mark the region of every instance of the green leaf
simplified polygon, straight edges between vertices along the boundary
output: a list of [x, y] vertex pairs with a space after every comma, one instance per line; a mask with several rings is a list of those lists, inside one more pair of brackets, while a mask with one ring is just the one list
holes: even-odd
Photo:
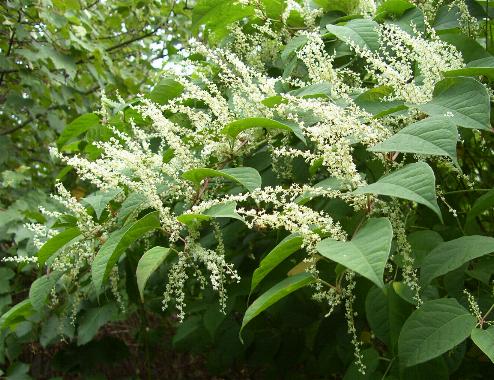
[[403, 101], [396, 100], [390, 101], [385, 99], [394, 92], [390, 86], [380, 86], [367, 90], [354, 99], [356, 105], [362, 108], [366, 111], [370, 113], [376, 118], [380, 118], [392, 113], [407, 109]]
[[283, 120], [283, 122], [267, 118], [259, 118], [250, 118], [240, 119], [232, 122], [225, 126], [222, 132], [227, 135], [233, 138], [237, 138], [238, 134], [246, 130], [255, 128], [274, 129], [278, 129], [286, 131], [293, 132], [302, 142], [306, 143], [306, 141], [302, 131], [298, 125]]
[[418, 109], [432, 116], [445, 116], [451, 114], [450, 120], [457, 125], [466, 128], [490, 130], [490, 99], [486, 87], [473, 78], [463, 77], [446, 78], [436, 84], [433, 95], [433, 99], [426, 104], [416, 105]]
[[105, 305], [101, 307], [97, 307], [87, 310], [80, 320], [78, 327], [77, 334], [77, 345], [83, 345], [91, 341], [97, 333], [100, 328], [104, 325], [110, 321], [114, 319], [118, 312], [117, 306], [113, 303]]
[[44, 265], [48, 259], [65, 245], [81, 235], [80, 231], [77, 227], [73, 227], [65, 230], [48, 240], [40, 249], [37, 254], [38, 258], [38, 262], [40, 266]]
[[147, 233], [156, 229], [160, 228], [159, 212], [152, 212], [132, 224], [127, 224], [121, 229], [114, 232], [109, 236], [107, 241], [104, 243], [95, 257], [92, 266], [92, 280], [97, 293], [99, 293], [103, 283], [107, 278], [113, 266], [115, 265], [119, 258], [130, 245]]
[[334, 34], [337, 38], [346, 43], [352, 42], [358, 47], [375, 51], [379, 49], [379, 39], [377, 31], [378, 24], [374, 21], [367, 19], [355, 19], [350, 21], [343, 26], [328, 24], [326, 27], [330, 33]]
[[292, 38], [288, 41], [280, 55], [282, 60], [286, 61], [295, 54], [298, 49], [299, 49], [307, 43], [309, 39], [308, 36], [304, 35], [299, 35]]
[[384, 288], [383, 278], [385, 266], [390, 252], [393, 233], [391, 224], [387, 218], [373, 218], [368, 221], [357, 233], [351, 241], [344, 242], [331, 239], [325, 239], [318, 243], [316, 248], [321, 255], [346, 267], [354, 271], [367, 278], [381, 288]]
[[315, 278], [309, 273], [302, 273], [297, 275], [286, 278], [264, 293], [252, 303], [246, 311], [244, 316], [239, 334], [240, 338], [242, 331], [249, 322], [263, 311], [281, 299], [293, 292], [305, 286], [315, 282]]
[[192, 17], [192, 31], [196, 34], [199, 30], [200, 26], [205, 25], [206, 31], [209, 31], [213, 33], [215, 42], [228, 35], [228, 27], [240, 19], [253, 15], [254, 11], [252, 7], [248, 6], [243, 6], [237, 2], [218, 0], [200, 0], [193, 6]]
[[184, 88], [182, 84], [170, 78], [164, 78], [155, 86], [148, 96], [150, 100], [161, 105], [167, 104], [170, 100], [175, 98], [182, 94]]
[[0, 317], [0, 331], [8, 328], [12, 330], [14, 329], [16, 324], [32, 314], [33, 312], [33, 307], [29, 299], [25, 299], [12, 307]]
[[483, 351], [490, 360], [494, 363], [494, 326], [490, 326], [485, 330], [478, 328], [473, 329], [471, 333], [471, 338], [476, 345]]
[[149, 278], [157, 269], [168, 256], [171, 252], [169, 248], [159, 247], [161, 246], [156, 246], [146, 251], [140, 259], [137, 266], [136, 275], [140, 296], [142, 301], [144, 301], [144, 289], [147, 282]]
[[83, 114], [85, 115], [80, 116], [67, 125], [60, 135], [57, 141], [58, 146], [61, 147], [63, 146], [72, 139], [77, 137], [92, 128], [96, 127], [100, 125], [99, 116], [93, 113]]
[[470, 334], [476, 323], [476, 319], [463, 307], [455, 300], [455, 299], [448, 298], [444, 299], [438, 299], [424, 302], [420, 308], [414, 311], [404, 324], [399, 338], [398, 347], [400, 362], [407, 367], [428, 361], [444, 353], [464, 341]]
[[92, 207], [98, 219], [100, 219], [101, 215], [110, 201], [111, 201], [118, 195], [123, 191], [120, 189], [112, 189], [105, 191], [98, 191], [82, 199], [81, 201], [86, 204]]
[[29, 298], [31, 303], [35, 310], [41, 310], [46, 304], [47, 299], [58, 278], [58, 273], [53, 272], [42, 276], [34, 281], [31, 285], [29, 293]]
[[[317, 183], [313, 186], [315, 189], [336, 190], [344, 190], [346, 187], [344, 183], [339, 179], [335, 177], [331, 177], [323, 180]], [[293, 201], [297, 203], [303, 205], [305, 204], [318, 195], [317, 191], [309, 190], [305, 191]]]
[[328, 98], [331, 94], [331, 84], [328, 82], [321, 82], [314, 84], [290, 91], [289, 94], [293, 96], [301, 97], [305, 98], [322, 97]]
[[235, 168], [230, 168], [218, 170], [207, 168], [197, 168], [187, 171], [182, 174], [182, 178], [192, 181], [198, 186], [202, 180], [209, 177], [223, 177], [239, 183], [250, 191], [260, 188], [262, 183], [261, 177], [256, 169], [248, 167], [237, 167]]
[[221, 204], [214, 205], [205, 211], [201, 214], [187, 213], [189, 214], [183, 214], [177, 217], [177, 220], [183, 223], [188, 225], [196, 223], [199, 221], [210, 220], [214, 218], [231, 218], [243, 221], [245, 220], [236, 212], [236, 208], [237, 204], [233, 201], [229, 201]]
[[126, 219], [131, 215], [138, 213], [148, 201], [146, 196], [141, 193], [131, 193], [125, 200], [122, 204], [118, 212], [118, 222], [122, 222]]
[[428, 164], [424, 162], [419, 162], [404, 166], [404, 167], [392, 173], [381, 178], [376, 182], [372, 184], [360, 187], [353, 192], [356, 194], [369, 194], [383, 195], [410, 200], [424, 205], [428, 207], [436, 213], [442, 221], [442, 216], [436, 199], [435, 190], [435, 178], [434, 173]]
[[470, 210], [467, 215], [467, 223], [472, 222], [476, 217], [480, 215], [485, 211], [493, 207], [494, 207], [494, 189], [492, 189], [475, 200], [474, 204]]
[[479, 59], [467, 63], [465, 67], [458, 69], [446, 71], [444, 72], [444, 76], [448, 77], [469, 76], [485, 76], [493, 80], [494, 77], [494, 57], [491, 56]]
[[464, 236], [457, 239], [441, 243], [428, 254], [424, 259], [422, 263], [420, 279], [422, 284], [426, 285], [435, 278], [460, 267], [469, 261], [488, 254], [494, 251], [494, 238], [485, 236]]
[[457, 166], [456, 146], [458, 135], [455, 125], [447, 118], [428, 118], [412, 124], [404, 128], [386, 140], [368, 149], [374, 152], [395, 152], [414, 153], [418, 154], [448, 156]]
[[292, 254], [301, 248], [303, 241], [302, 237], [298, 234], [291, 234], [284, 239], [275, 247], [262, 259], [258, 268], [253, 273], [250, 293], [254, 290], [262, 280], [267, 275], [278, 265]]

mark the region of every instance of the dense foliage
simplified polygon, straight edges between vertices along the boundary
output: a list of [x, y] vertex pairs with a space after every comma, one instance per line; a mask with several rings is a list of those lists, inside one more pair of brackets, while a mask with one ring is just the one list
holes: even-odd
[[[6, 2], [1, 17], [8, 30], [2, 41], [1, 80], [7, 85], [1, 99], [5, 150], [11, 152], [3, 161], [12, 167], [4, 171], [1, 220], [3, 237], [1, 356], [8, 378], [28, 378], [26, 344], [54, 351], [52, 374], [91, 376], [129, 355], [128, 347], [136, 342], [138, 362], [126, 377], [161, 376], [154, 363], [169, 351], [168, 335], [173, 327], [172, 349], [190, 352], [204, 360], [209, 373], [231, 378], [326, 378], [409, 379], [488, 378], [494, 369], [494, 282], [493, 167], [491, 105], [494, 66], [489, 1], [449, 1], [203, 0], [166, 4], [149, 1], [121, 2]], [[156, 55], [167, 57], [164, 73], [152, 68]], [[96, 89], [104, 89], [99, 106], [93, 104]], [[49, 189], [26, 191], [26, 182]], [[31, 368], [33, 377], [47, 376]], [[54, 195], [45, 196], [53, 183]]]

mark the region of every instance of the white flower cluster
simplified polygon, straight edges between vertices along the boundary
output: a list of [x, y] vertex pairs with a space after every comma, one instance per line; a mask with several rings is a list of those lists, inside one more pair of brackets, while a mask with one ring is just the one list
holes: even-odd
[[[365, 59], [369, 73], [373, 75], [379, 85], [392, 87], [394, 94], [390, 99], [397, 99], [414, 104], [426, 103], [431, 99], [435, 84], [443, 78], [442, 72], [462, 68], [464, 64], [461, 54], [454, 47], [439, 39], [432, 28], [428, 28], [429, 38], [427, 38], [415, 28], [411, 34], [392, 24], [382, 24], [377, 29], [380, 41], [380, 48], [377, 53], [348, 41], [358, 55]], [[419, 72], [419, 77], [415, 74]]]
[[[193, 277], [204, 287], [208, 282], [219, 295], [221, 309], [226, 307], [225, 282], [240, 280], [234, 266], [226, 261], [224, 248], [218, 226], [213, 223], [218, 244], [214, 249], [200, 245], [198, 227], [180, 223], [177, 219], [180, 215], [205, 213], [210, 207], [236, 201], [238, 212], [248, 228], [258, 230], [281, 230], [302, 235], [308, 271], [317, 275], [315, 246], [323, 236], [343, 241], [347, 239], [344, 229], [327, 212], [315, 210], [299, 201], [306, 195], [343, 199], [357, 210], [367, 207], [362, 196], [352, 195], [352, 190], [367, 183], [353, 159], [356, 145], [367, 147], [384, 140], [396, 129], [416, 120], [416, 114], [378, 119], [356, 105], [354, 97], [366, 90], [364, 79], [350, 68], [335, 68], [335, 57], [328, 53], [320, 35], [312, 29], [296, 34], [283, 27], [279, 33], [272, 30], [269, 21], [256, 27], [257, 33], [245, 35], [238, 24], [232, 28], [232, 40], [222, 48], [209, 48], [193, 40], [188, 57], [200, 55], [205, 59], [193, 61], [185, 57], [182, 66], [192, 70], [168, 79], [180, 88], [180, 94], [163, 104], [157, 104], [143, 96], [130, 108], [141, 117], [127, 121], [126, 129], [112, 125], [111, 106], [122, 109], [121, 100], [113, 103], [105, 98], [100, 114], [113, 137], [93, 144], [102, 153], [95, 159], [53, 151], [54, 155], [73, 167], [81, 177], [100, 190], [123, 188], [125, 196], [140, 195], [145, 200], [138, 210], [151, 209], [158, 211], [163, 232], [178, 258], [169, 271], [163, 303], [164, 308], [172, 302], [176, 305], [180, 320], [185, 316], [185, 284]], [[417, 31], [410, 34], [392, 25], [381, 25], [378, 29], [381, 48], [374, 52], [352, 44], [354, 51], [365, 60], [377, 86], [390, 86], [394, 92], [391, 98], [417, 104], [430, 100], [434, 86], [442, 77], [442, 71], [462, 67], [461, 54], [432, 34], [428, 39]], [[315, 170], [314, 182], [321, 177], [333, 177], [345, 185], [337, 190], [310, 185], [267, 186], [243, 193], [227, 193], [219, 181], [207, 180], [195, 185], [181, 176], [185, 171], [204, 167], [219, 170], [243, 165], [243, 159], [260, 150], [270, 153], [273, 162], [282, 162], [284, 168], [290, 168], [291, 160], [302, 158]], [[112, 211], [105, 222], [97, 223], [83, 205], [59, 183], [57, 197], [75, 217], [84, 238], [63, 248], [50, 265], [73, 280], [91, 263], [98, 249], [119, 222]], [[274, 77], [267, 72], [265, 60], [272, 61], [292, 35], [306, 36], [307, 41], [296, 53], [296, 57], [308, 72], [304, 81], [297, 77]], [[397, 239], [398, 251], [405, 259], [405, 282], [418, 294], [418, 285], [399, 207], [379, 210], [390, 217]], [[270, 118], [294, 126], [297, 136], [285, 130], [254, 128], [245, 129], [234, 139], [223, 132], [231, 122], [244, 118]], [[339, 294], [332, 287], [327, 295], [316, 285], [317, 298], [327, 301], [333, 307], [343, 303], [349, 319], [349, 330], [355, 345], [359, 348], [353, 323], [352, 294], [353, 275], [347, 274], [348, 289]], [[310, 25], [319, 13], [306, 2], [289, 1], [285, 21], [293, 9], [299, 11]], [[360, 1], [361, 12], [369, 15], [376, 11], [374, 1]], [[118, 272], [113, 272], [111, 287], [116, 298], [121, 300], [118, 290]], [[316, 91], [304, 96], [287, 89], [301, 90]], [[280, 177], [291, 179], [290, 170], [284, 170]]]

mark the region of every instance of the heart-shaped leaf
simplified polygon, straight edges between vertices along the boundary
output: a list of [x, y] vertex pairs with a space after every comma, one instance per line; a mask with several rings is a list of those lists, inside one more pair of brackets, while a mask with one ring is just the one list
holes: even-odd
[[428, 103], [415, 106], [420, 110], [432, 116], [450, 116], [451, 121], [457, 125], [466, 128], [490, 130], [490, 98], [485, 86], [473, 78], [463, 77], [458, 77], [454, 78], [446, 78], [436, 84], [433, 95], [433, 99]]
[[457, 138], [458, 134], [456, 126], [447, 118], [428, 118], [412, 124], [404, 128], [386, 140], [368, 149], [374, 152], [400, 152], [421, 154], [447, 156], [457, 165], [456, 148]]
[[451, 349], [466, 339], [470, 334], [476, 323], [476, 319], [462, 306], [454, 299], [448, 298], [444, 298], [425, 302], [420, 308], [414, 311], [404, 324], [399, 337], [398, 348], [400, 363], [408, 367], [430, 360], [442, 354]]
[[407, 165], [395, 172], [381, 178], [375, 183], [358, 188], [353, 192], [356, 194], [368, 194], [385, 195], [410, 200], [425, 205], [435, 212], [442, 221], [442, 216], [436, 199], [435, 190], [435, 178], [434, 173], [428, 164], [424, 162], [419, 162]]
[[422, 284], [426, 285], [435, 278], [460, 267], [465, 263], [476, 258], [486, 255], [494, 251], [494, 238], [485, 236], [464, 236], [457, 239], [441, 243], [432, 250], [422, 261], [420, 279]]
[[390, 252], [393, 233], [391, 224], [387, 218], [375, 218], [369, 220], [357, 233], [351, 241], [344, 242], [331, 239], [325, 239], [318, 243], [316, 248], [321, 255], [346, 267], [354, 271], [367, 278], [381, 288], [384, 287], [383, 279], [384, 269]]
[[204, 179], [210, 177], [223, 177], [239, 183], [250, 191], [254, 190], [261, 187], [262, 182], [260, 174], [256, 169], [248, 167], [237, 167], [235, 168], [230, 168], [219, 170], [208, 168], [198, 168], [192, 169], [183, 173], [182, 177], [193, 182], [198, 185]]

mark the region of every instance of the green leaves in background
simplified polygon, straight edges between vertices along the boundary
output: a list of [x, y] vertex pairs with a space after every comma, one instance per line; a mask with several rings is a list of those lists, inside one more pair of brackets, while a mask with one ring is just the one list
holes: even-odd
[[228, 26], [237, 21], [245, 17], [253, 15], [254, 9], [249, 6], [244, 6], [239, 3], [227, 2], [223, 0], [200, 0], [193, 6], [192, 19], [192, 29], [194, 33], [199, 33], [200, 27], [204, 25], [209, 39], [216, 42], [220, 40], [228, 34]]
[[399, 339], [398, 346], [400, 363], [408, 367], [427, 361], [436, 357], [455, 347], [469, 336], [476, 323], [476, 319], [463, 307], [454, 299], [445, 298], [425, 302], [421, 307], [412, 313], [403, 326]]
[[100, 328], [115, 318], [118, 313], [118, 309], [114, 303], [110, 303], [103, 306], [88, 309], [81, 318], [77, 330], [77, 345], [83, 345], [91, 341], [95, 336]]
[[58, 146], [62, 147], [72, 140], [78, 137], [92, 128], [98, 127], [100, 124], [99, 116], [93, 113], [90, 113], [79, 116], [71, 122], [64, 128], [57, 141]]
[[415, 106], [420, 110], [432, 116], [450, 116], [451, 121], [457, 125], [466, 128], [490, 130], [490, 98], [485, 86], [473, 78], [461, 77], [455, 78], [446, 78], [436, 84], [433, 95], [433, 99], [428, 103]]
[[446, 77], [469, 76], [477, 77], [480, 76], [486, 76], [492, 80], [494, 77], [494, 57], [490, 56], [483, 58], [474, 60], [467, 63], [465, 67], [459, 69], [446, 71], [444, 74]]
[[97, 293], [99, 293], [103, 283], [109, 275], [111, 270], [125, 250], [138, 239], [143, 237], [146, 233], [160, 228], [159, 212], [153, 212], [146, 215], [134, 223], [128, 224], [119, 230], [115, 231], [109, 236], [107, 241], [104, 243], [95, 257], [92, 266], [92, 280]]
[[438, 244], [423, 260], [421, 267], [420, 280], [424, 286], [434, 279], [451, 271], [460, 267], [471, 260], [488, 254], [494, 252], [494, 238], [485, 236], [463, 236], [463, 237]]
[[206, 178], [221, 177], [237, 182], [244, 186], [247, 190], [252, 191], [261, 187], [262, 182], [261, 177], [256, 169], [248, 167], [237, 167], [235, 168], [230, 168], [218, 170], [207, 168], [198, 168], [187, 171], [182, 174], [182, 178], [189, 180], [198, 185]]
[[150, 249], [143, 254], [138, 263], [136, 273], [137, 282], [140, 296], [142, 301], [144, 301], [144, 289], [147, 282], [149, 278], [169, 255], [171, 252], [169, 248], [159, 247], [161, 246], [157, 246]]
[[200, 221], [209, 220], [213, 218], [231, 218], [243, 221], [245, 220], [237, 213], [236, 208], [237, 204], [233, 201], [229, 201], [227, 202], [218, 204], [212, 206], [201, 214], [195, 213], [189, 213], [183, 214], [177, 217], [177, 220], [182, 223], [191, 225], [196, 223]]
[[259, 128], [268, 130], [273, 129], [277, 129], [291, 132], [295, 134], [302, 142], [306, 143], [306, 141], [303, 133], [299, 126], [291, 122], [283, 121], [279, 121], [267, 118], [250, 118], [240, 119], [232, 122], [225, 126], [222, 132], [230, 137], [235, 138], [242, 132], [249, 129]]
[[486, 329], [482, 329], [478, 328], [473, 329], [471, 333], [471, 338], [476, 345], [483, 351], [490, 360], [494, 363], [494, 326], [490, 326]]
[[265, 277], [278, 265], [288, 257], [300, 249], [302, 245], [303, 241], [302, 237], [298, 234], [291, 234], [284, 239], [275, 247], [262, 259], [258, 268], [254, 272], [252, 276], [250, 292], [252, 292]]
[[152, 101], [161, 105], [168, 103], [168, 101], [177, 97], [183, 92], [183, 85], [176, 81], [170, 78], [164, 78], [157, 84], [150, 93], [149, 97]]
[[428, 164], [424, 162], [416, 162], [418, 163], [409, 164], [394, 172], [381, 178], [376, 182], [372, 184], [360, 187], [353, 192], [356, 194], [368, 194], [385, 195], [410, 200], [425, 205], [435, 212], [442, 221], [442, 216], [436, 199], [435, 188], [435, 178], [434, 173]]
[[393, 233], [391, 224], [387, 218], [374, 218], [368, 220], [350, 241], [343, 242], [332, 239], [325, 239], [318, 243], [316, 248], [321, 255], [346, 267], [356, 272], [365, 277], [374, 283], [380, 288], [384, 288], [383, 278], [385, 266], [390, 252]]
[[458, 138], [457, 127], [447, 118], [427, 118], [410, 125], [402, 129], [386, 140], [368, 149], [374, 152], [395, 152], [414, 153], [418, 154], [447, 156], [457, 165], [456, 145]]
[[360, 48], [375, 51], [379, 49], [379, 37], [376, 29], [378, 25], [376, 22], [368, 19], [355, 19], [349, 21], [343, 26], [330, 24], [326, 25], [327, 30], [345, 43], [351, 42]]
[[57, 235], [48, 240], [40, 249], [37, 254], [38, 258], [38, 262], [40, 266], [43, 266], [50, 257], [71, 241], [79, 237], [81, 233], [77, 227], [72, 227], [74, 228], [69, 228], [61, 232]]
[[18, 323], [24, 320], [33, 313], [33, 307], [29, 299], [25, 299], [9, 309], [9, 310], [0, 317], [0, 330], [7, 329], [13, 330]]
[[239, 335], [241, 337], [242, 331], [249, 322], [263, 311], [265, 310], [278, 301], [293, 292], [316, 281], [316, 280], [310, 273], [301, 273], [296, 275], [286, 278], [274, 286], [264, 293], [249, 306], [244, 315]]
[[105, 191], [99, 191], [95, 192], [81, 200], [82, 202], [92, 207], [95, 212], [97, 218], [100, 219], [103, 212], [106, 208], [109, 202], [113, 200], [116, 196], [123, 192], [121, 189], [112, 189]]

